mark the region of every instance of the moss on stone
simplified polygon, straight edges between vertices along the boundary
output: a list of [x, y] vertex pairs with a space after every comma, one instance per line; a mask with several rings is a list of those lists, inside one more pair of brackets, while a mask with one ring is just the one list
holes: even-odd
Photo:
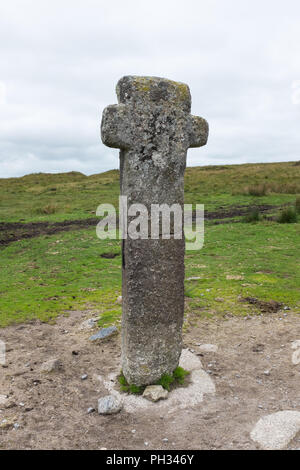
[[184, 385], [186, 378], [190, 373], [190, 372], [186, 370], [179, 366], [172, 372], [174, 373], [170, 374], [164, 374], [156, 384], [156, 385], [160, 385], [165, 389], [169, 391], [170, 391], [171, 387], [174, 388]]
[[150, 84], [151, 80], [149, 78], [143, 77], [136, 77], [135, 80], [135, 84], [138, 91], [147, 92], [151, 91], [150, 90]]
[[125, 393], [141, 395], [144, 391], [145, 387], [143, 386], [138, 386], [134, 384], [129, 384], [126, 379], [123, 373], [123, 371], [121, 371], [119, 376], [118, 377], [118, 383], [119, 381], [121, 391], [125, 392]]
[[[186, 383], [186, 379], [190, 372], [182, 368], [183, 367], [178, 366], [173, 372], [172, 374], [163, 374], [161, 378], [153, 385], [161, 385], [165, 390], [169, 391], [180, 386], [184, 386]], [[117, 378], [120, 385], [121, 391], [127, 393], [131, 394], [142, 395], [146, 387], [147, 386], [138, 386], [134, 384], [129, 384], [126, 379], [122, 370]]]
[[[161, 79], [159, 80], [163, 80], [171, 86], [174, 90], [177, 96], [177, 99], [179, 102], [189, 100], [190, 96], [189, 91], [189, 89], [187, 85], [183, 83], [170, 80], [166, 79]], [[150, 78], [152, 77], [135, 77], [135, 85], [137, 90], [145, 93], [149, 92], [151, 87], [151, 83], [155, 83], [158, 79], [156, 77]]]
[[179, 82], [175, 82], [178, 90], [179, 98], [181, 101], [188, 100], [189, 100], [190, 96], [189, 90], [188, 86], [183, 83]]

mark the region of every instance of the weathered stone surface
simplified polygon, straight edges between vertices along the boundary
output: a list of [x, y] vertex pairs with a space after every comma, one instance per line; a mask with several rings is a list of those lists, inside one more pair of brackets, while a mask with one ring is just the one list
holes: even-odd
[[108, 395], [104, 397], [103, 397], [98, 400], [98, 413], [101, 414], [114, 414], [119, 412], [122, 408], [122, 402], [119, 397], [118, 397], [114, 395]]
[[114, 326], [110, 327], [109, 327], [101, 329], [99, 332], [89, 338], [91, 340], [89, 341], [94, 341], [107, 339], [114, 335], [118, 333], [118, 331], [116, 327]]
[[150, 385], [152, 386], [147, 386], [143, 393], [143, 397], [146, 398], [151, 401], [156, 402], [160, 400], [161, 399], [166, 399], [168, 395], [168, 391], [164, 389], [161, 385]]
[[119, 372], [112, 373], [105, 377], [97, 376], [97, 381], [100, 381], [109, 392], [122, 399], [123, 408], [126, 412], [136, 414], [140, 411], [150, 410], [160, 410], [165, 415], [171, 413], [176, 412], [180, 409], [187, 409], [199, 405], [203, 400], [206, 394], [214, 395], [216, 391], [215, 385], [212, 379], [202, 368], [201, 363], [196, 355], [185, 349], [182, 351], [183, 361], [180, 361], [180, 365], [184, 365], [186, 369], [191, 371], [189, 377], [187, 386], [179, 387], [169, 392], [167, 400], [161, 400], [156, 403], [146, 400], [141, 395], [125, 394], [119, 391], [119, 383], [118, 378]]
[[285, 411], [281, 411], [262, 417], [255, 426], [251, 432], [251, 438], [260, 445], [261, 448], [267, 450], [279, 450], [285, 448], [300, 430], [300, 412], [290, 410]]
[[[118, 105], [109, 106], [104, 110], [101, 128], [103, 144], [120, 150], [121, 195], [127, 196], [127, 206], [134, 204], [143, 204], [150, 214], [151, 204], [179, 204], [182, 208], [184, 200], [184, 172], [186, 165], [186, 155], [188, 147], [196, 147], [207, 144], [208, 126], [204, 119], [190, 115], [191, 103], [190, 91], [187, 85], [156, 77], [138, 77], [128, 76], [122, 78], [117, 85]], [[170, 239], [164, 239], [160, 236], [156, 239], [140, 239], [134, 240], [129, 237], [123, 241], [122, 338], [122, 370], [128, 382], [138, 385], [146, 385], [154, 383], [165, 373], [172, 373], [178, 364], [182, 345], [182, 331], [184, 300], [184, 259], [185, 243], [181, 233], [177, 234], [172, 233]], [[181, 240], [175, 237], [181, 235]]]

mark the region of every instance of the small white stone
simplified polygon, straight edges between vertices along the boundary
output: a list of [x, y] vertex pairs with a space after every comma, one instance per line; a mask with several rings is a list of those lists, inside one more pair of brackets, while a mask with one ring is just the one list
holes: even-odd
[[264, 375], [269, 376], [270, 375], [270, 371], [269, 370], [265, 370], [264, 373]]
[[89, 330], [95, 327], [97, 323], [97, 321], [95, 319], [91, 318], [86, 320], [81, 323], [80, 329], [85, 330]]
[[295, 366], [296, 365], [300, 364], [300, 348], [298, 349], [297, 350], [293, 352], [292, 357], [292, 362]]
[[291, 347], [292, 349], [296, 349], [300, 348], [300, 340], [296, 340], [292, 342]]
[[7, 395], [0, 395], [0, 405], [3, 405], [7, 403], [8, 397]]
[[44, 363], [41, 367], [41, 372], [46, 373], [55, 372], [53, 371], [58, 371], [61, 369], [62, 365], [61, 361], [58, 359], [54, 359], [51, 359]]
[[119, 397], [112, 395], [108, 395], [104, 397], [103, 397], [98, 400], [98, 413], [101, 414], [106, 415], [118, 413], [122, 408], [122, 402], [120, 398], [119, 400]]

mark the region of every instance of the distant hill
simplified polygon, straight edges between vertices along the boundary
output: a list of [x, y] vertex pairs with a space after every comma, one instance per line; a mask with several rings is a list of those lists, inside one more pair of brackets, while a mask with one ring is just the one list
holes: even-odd
[[[110, 203], [118, 206], [119, 184], [119, 170], [111, 170], [103, 173], [87, 176], [79, 172], [58, 173], [54, 174], [36, 173], [17, 178], [0, 179], [0, 221], [25, 221], [78, 219], [90, 217], [95, 214], [97, 206], [102, 203]], [[253, 203], [253, 198], [259, 198], [262, 203], [280, 204], [294, 200], [296, 194], [300, 194], [300, 162], [284, 162], [280, 163], [270, 163], [193, 167], [187, 168], [185, 176], [185, 203], [202, 203], [210, 210], [232, 205], [247, 205]]]

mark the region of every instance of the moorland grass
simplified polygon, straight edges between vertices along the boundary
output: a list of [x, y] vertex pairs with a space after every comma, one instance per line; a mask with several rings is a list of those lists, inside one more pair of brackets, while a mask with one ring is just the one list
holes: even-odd
[[[68, 314], [75, 310], [91, 310], [100, 316], [99, 326], [107, 326], [120, 323], [121, 309], [117, 299], [121, 294], [121, 261], [119, 240], [98, 240], [95, 228], [90, 227], [14, 242], [7, 246], [0, 247], [0, 326], [36, 319], [44, 321], [54, 321], [58, 314]], [[205, 226], [205, 240], [203, 249], [186, 253], [186, 278], [185, 285], [186, 307], [186, 325], [200, 318], [222, 317], [232, 315], [260, 314], [257, 307], [238, 300], [243, 297], [254, 297], [267, 301], [273, 299], [286, 305], [300, 313], [300, 223], [282, 224], [255, 216], [248, 216], [252, 224], [238, 223], [214, 225], [209, 221]], [[48, 175], [40, 174], [26, 176], [22, 178], [0, 179], [0, 222], [19, 221], [25, 222], [42, 220], [53, 221], [94, 217], [96, 206], [102, 202], [118, 205], [119, 185], [119, 171], [114, 170], [98, 175], [87, 176], [74, 172], [67, 174]], [[201, 167], [187, 168], [185, 180], [185, 203], [204, 203], [206, 208], [222, 210], [228, 208], [231, 204], [247, 206], [262, 204], [282, 205], [288, 203], [293, 210], [300, 205], [294, 194], [272, 193], [257, 197], [241, 193], [246, 185], [261, 185], [267, 180], [268, 184], [289, 186], [298, 183], [300, 176], [300, 167], [292, 163], [284, 163]], [[116, 258], [104, 258], [100, 255], [109, 252], [116, 253]], [[240, 277], [231, 280], [232, 275]]]
[[[95, 216], [96, 210], [99, 204], [108, 203], [118, 206], [119, 186], [119, 170], [112, 170], [104, 173], [87, 176], [77, 172], [58, 174], [35, 174], [17, 178], [0, 179], [0, 222], [60, 221], [65, 220], [84, 219]], [[197, 167], [187, 168], [185, 175], [185, 202], [189, 204], [204, 204], [207, 210], [213, 210], [234, 205], [250, 206], [257, 203], [276, 205], [295, 202], [295, 195], [300, 193], [300, 166], [295, 166], [295, 162], [252, 164]]]
[[[98, 240], [95, 229], [90, 228], [15, 242], [0, 250], [0, 326], [36, 319], [47, 321], [55, 319], [57, 315], [75, 310], [91, 310], [100, 316], [99, 326], [106, 326], [120, 322], [121, 306], [116, 302], [121, 293], [121, 267], [120, 244], [118, 240]], [[289, 306], [296, 312], [300, 312], [300, 235], [299, 224], [279, 224], [275, 222], [262, 221], [255, 224], [236, 223], [221, 225], [206, 225], [204, 247], [200, 250], [186, 252], [186, 269], [185, 293], [186, 297], [186, 313], [198, 318], [231, 315], [247, 315], [251, 313], [259, 313], [255, 306], [239, 302], [239, 296], [257, 297], [262, 300], [275, 300]], [[118, 255], [112, 259], [102, 258], [101, 254], [110, 250]], [[228, 275], [241, 275], [241, 280], [227, 279]], [[215, 298], [224, 298], [221, 303]]]

